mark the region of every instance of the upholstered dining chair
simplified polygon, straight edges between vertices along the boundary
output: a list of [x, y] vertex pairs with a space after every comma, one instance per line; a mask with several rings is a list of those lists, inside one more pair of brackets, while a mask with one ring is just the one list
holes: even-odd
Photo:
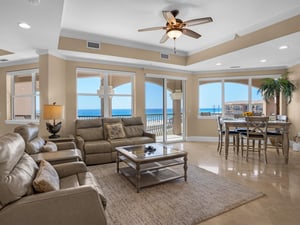
[[[259, 156], [259, 160], [260, 158], [260, 153], [262, 149], [264, 152], [264, 160], [266, 164], [267, 162], [267, 143], [268, 139], [267, 132], [269, 117], [253, 116], [248, 116], [250, 117], [245, 117], [246, 125], [246, 132], [241, 132], [240, 131], [242, 156], [243, 156], [243, 152], [246, 151], [246, 161], [248, 161], [248, 159], [249, 151], [252, 150], [254, 152], [258, 152]], [[256, 141], [258, 141], [257, 145]], [[246, 145], [245, 147], [245, 143], [246, 141]]]
[[[223, 122], [221, 116], [218, 116], [217, 118], [218, 136], [218, 145], [217, 150], [221, 156], [222, 149], [224, 145], [225, 130], [224, 129]], [[239, 132], [238, 132], [235, 130], [229, 130], [229, 137], [232, 137], [231, 147], [232, 145], [235, 152], [236, 149], [238, 155], [239, 149]]]

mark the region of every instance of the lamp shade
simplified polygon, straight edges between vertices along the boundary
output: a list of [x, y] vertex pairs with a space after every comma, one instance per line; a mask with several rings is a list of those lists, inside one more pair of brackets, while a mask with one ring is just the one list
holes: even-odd
[[55, 120], [62, 119], [63, 111], [63, 106], [61, 105], [44, 105], [43, 119], [44, 118], [46, 120]]

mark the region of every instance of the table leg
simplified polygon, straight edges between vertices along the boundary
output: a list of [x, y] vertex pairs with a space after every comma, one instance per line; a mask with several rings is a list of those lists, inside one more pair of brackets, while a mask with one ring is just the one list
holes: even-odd
[[228, 155], [229, 141], [229, 128], [226, 124], [225, 127], [225, 158], [227, 161]]
[[140, 169], [140, 164], [137, 164], [136, 167], [136, 183], [137, 193], [139, 193], [140, 189], [140, 182], [141, 178]]
[[117, 169], [117, 173], [119, 173], [119, 169], [120, 157], [119, 159], [120, 154], [117, 150], [116, 163]]
[[286, 164], [288, 164], [289, 158], [289, 139], [288, 141], [289, 137], [288, 139], [289, 135], [288, 128], [287, 126], [284, 126], [283, 133], [283, 141], [282, 145], [284, 153], [285, 161]]
[[184, 156], [184, 179], [186, 183], [187, 179], [187, 167], [188, 169], [187, 162], [187, 156]]

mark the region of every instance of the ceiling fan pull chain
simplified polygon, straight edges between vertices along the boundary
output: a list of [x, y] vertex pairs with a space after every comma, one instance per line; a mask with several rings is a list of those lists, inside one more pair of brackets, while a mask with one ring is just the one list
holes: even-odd
[[172, 39], [174, 40], [174, 54], [176, 54], [176, 38]]

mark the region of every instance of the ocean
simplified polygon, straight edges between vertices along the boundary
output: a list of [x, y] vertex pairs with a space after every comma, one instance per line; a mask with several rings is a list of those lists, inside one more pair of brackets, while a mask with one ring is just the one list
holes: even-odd
[[[99, 116], [100, 116], [100, 110], [98, 109], [79, 109], [78, 112], [78, 116], [80, 117]], [[112, 112], [112, 116], [129, 116], [132, 114], [131, 109], [113, 109]], [[146, 109], [146, 114], [149, 115], [158, 115], [163, 113], [163, 110], [160, 108], [153, 108], [149, 109]], [[198, 110], [202, 112], [220, 113], [223, 111], [219, 108], [217, 109], [215, 108], [202, 108]], [[167, 109], [167, 114], [171, 114], [173, 113], [172, 109]]]
[[[79, 109], [78, 112], [78, 116], [81, 117], [96, 116], [100, 116], [100, 110], [98, 109]], [[129, 116], [132, 114], [131, 109], [113, 109], [112, 112], [112, 116]], [[161, 109], [156, 109], [152, 108], [154, 109], [146, 109], [146, 114], [154, 115], [155, 114], [162, 114], [163, 112], [163, 110]], [[167, 109], [167, 114], [172, 114], [172, 109]]]

